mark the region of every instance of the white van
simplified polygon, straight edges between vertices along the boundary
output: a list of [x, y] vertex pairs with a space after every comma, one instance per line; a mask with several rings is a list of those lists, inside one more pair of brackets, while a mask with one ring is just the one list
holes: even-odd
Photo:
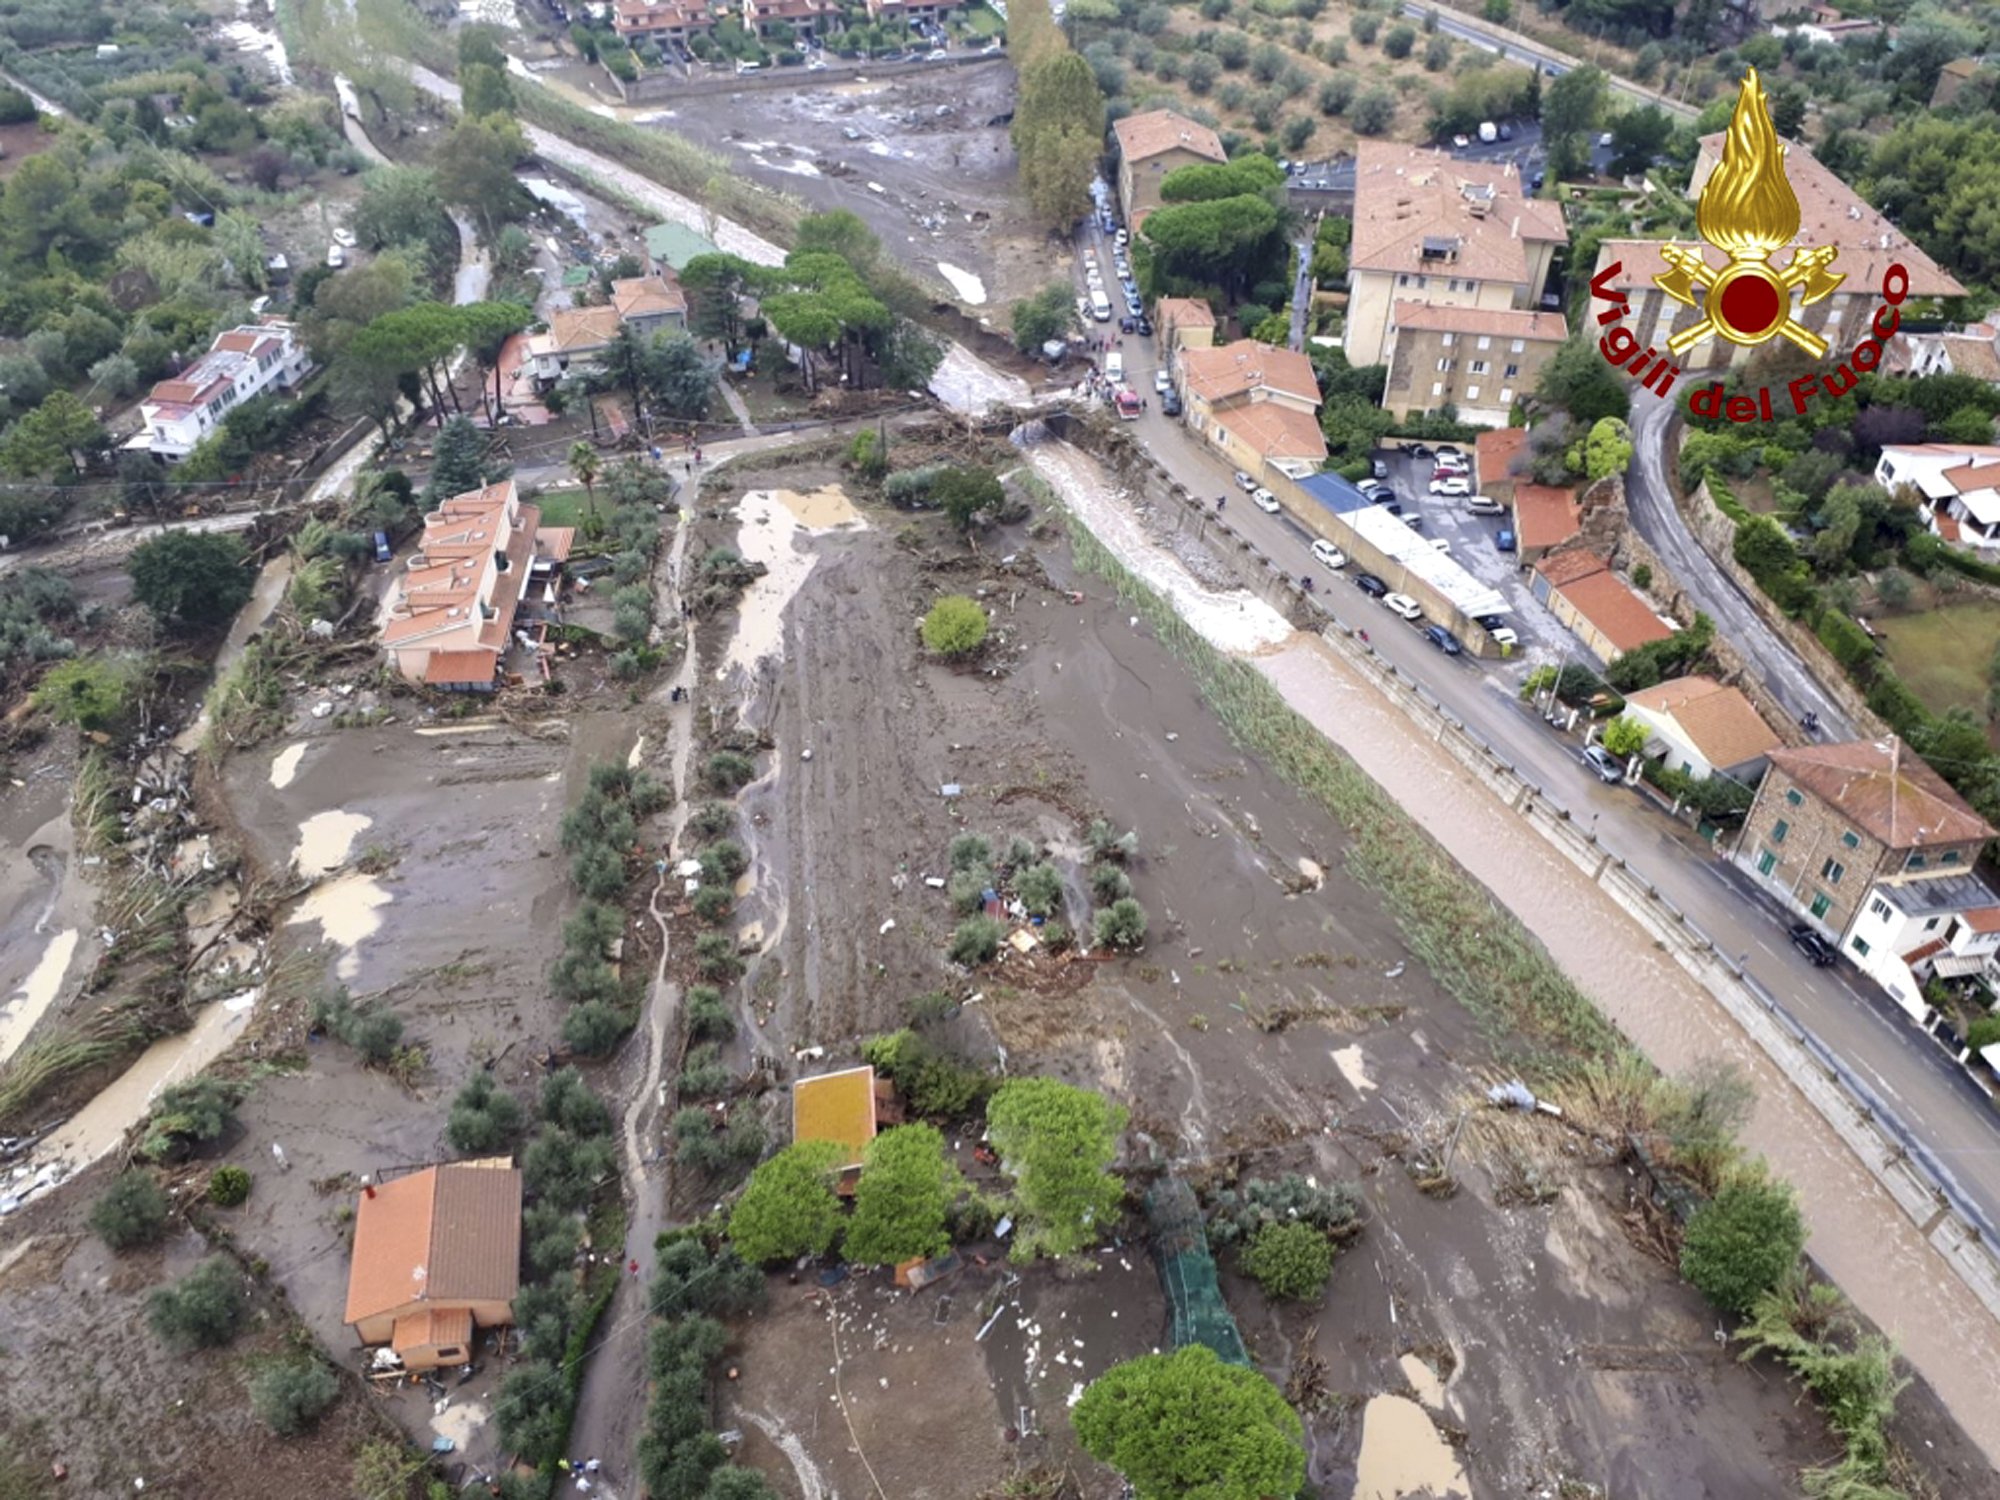
[[1113, 349], [1105, 355], [1104, 372], [1107, 379], [1114, 383], [1122, 383], [1124, 375], [1122, 352]]
[[1111, 306], [1101, 287], [1093, 289], [1091, 296], [1091, 313], [1096, 322], [1109, 323], [1111, 316]]

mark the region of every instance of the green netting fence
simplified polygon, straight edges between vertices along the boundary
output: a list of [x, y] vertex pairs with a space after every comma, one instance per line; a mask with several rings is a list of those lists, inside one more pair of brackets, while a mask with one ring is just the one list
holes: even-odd
[[1192, 1190], [1178, 1178], [1166, 1177], [1146, 1194], [1145, 1206], [1152, 1233], [1153, 1252], [1167, 1300], [1171, 1343], [1175, 1349], [1197, 1343], [1208, 1347], [1227, 1363], [1248, 1367], [1250, 1362], [1233, 1317], [1220, 1293], [1216, 1265], [1209, 1251], [1199, 1207]]

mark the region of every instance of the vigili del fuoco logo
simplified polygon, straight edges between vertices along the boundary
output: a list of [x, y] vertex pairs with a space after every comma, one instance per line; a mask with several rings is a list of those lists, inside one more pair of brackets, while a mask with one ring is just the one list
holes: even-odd
[[[1754, 66], [1746, 72], [1724, 141], [1723, 157], [1703, 187], [1697, 208], [1697, 226], [1703, 240], [1727, 259], [1717, 268], [1700, 249], [1667, 243], [1659, 252], [1669, 268], [1653, 281], [1674, 302], [1699, 311], [1699, 319], [1667, 339], [1667, 354], [1642, 343], [1622, 322], [1631, 308], [1625, 295], [1615, 287], [1623, 262], [1608, 266], [1591, 281], [1592, 298], [1601, 304], [1599, 350], [1608, 363], [1633, 375], [1644, 388], [1666, 396], [1682, 372], [1674, 361], [1702, 340], [1716, 336], [1739, 347], [1755, 347], [1781, 336], [1816, 360], [1827, 357], [1828, 343], [1799, 323], [1794, 311], [1828, 297], [1846, 278], [1830, 269], [1839, 252], [1836, 246], [1796, 246], [1782, 269], [1771, 258], [1797, 237], [1800, 226], [1800, 204], [1784, 169], [1785, 148], [1778, 140], [1764, 89]], [[1900, 323], [1899, 307], [1909, 292], [1906, 266], [1895, 262], [1886, 271], [1869, 335], [1828, 371], [1802, 375], [1787, 384], [1788, 415], [1804, 413], [1815, 393], [1840, 398], [1854, 387], [1858, 373], [1875, 369]], [[1771, 388], [1725, 398], [1720, 381], [1689, 398], [1694, 415], [1741, 423], [1775, 420]]]

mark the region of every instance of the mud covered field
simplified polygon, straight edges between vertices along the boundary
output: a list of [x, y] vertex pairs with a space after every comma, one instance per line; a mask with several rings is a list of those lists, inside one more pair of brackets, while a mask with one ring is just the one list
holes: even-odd
[[[1341, 875], [1342, 832], [1232, 745], [1174, 659], [1095, 579], [1075, 577], [1055, 527], [987, 534], [967, 553], [942, 522], [864, 507], [864, 524], [793, 538], [814, 560], [784, 614], [782, 663], [767, 657], [744, 716], [777, 747], [751, 792], [759, 913], [771, 940], [744, 985], [770, 1008], [761, 1047], [825, 1046], [832, 1066], [864, 1035], [897, 1025], [911, 996], [942, 986], [969, 1000], [959, 1041], [1007, 1070], [1049, 1072], [1102, 1089], [1133, 1108], [1132, 1167], [1167, 1158], [1195, 1180], [1294, 1170], [1360, 1183], [1369, 1224], [1341, 1259], [1325, 1307], [1272, 1315], [1252, 1285], [1229, 1278], [1230, 1299], [1260, 1365], [1307, 1410], [1314, 1480], [1326, 1495], [1578, 1493], [1773, 1496], [1795, 1494], [1797, 1469], [1833, 1452], [1820, 1419], [1777, 1377], [1736, 1363], [1703, 1303], [1654, 1252], [1651, 1229], [1626, 1209], [1632, 1180], [1602, 1144], [1548, 1119], [1477, 1116], [1458, 1140], [1449, 1199], [1419, 1192], [1409, 1163], [1444, 1149], [1460, 1116], [1499, 1075], [1470, 1019], [1408, 954], [1376, 898]], [[1115, 1481], [1075, 1452], [1060, 1414], [1073, 1383], [1161, 1339], [1161, 1299], [1142, 1245], [1117, 1251], [1133, 1269], [1092, 1279], [1088, 1307], [1124, 1314], [1081, 1366], [1024, 1374], [1013, 1354], [969, 1341], [963, 1310], [996, 1307], [1004, 1266], [967, 1267], [943, 1323], [917, 1298], [850, 1283], [834, 1291], [777, 1286], [773, 1313], [747, 1329], [729, 1414], [762, 1466], [802, 1496], [870, 1492], [872, 1472], [893, 1495], [973, 1495], [1019, 1466], [1073, 1467], [1091, 1495], [1116, 1493]], [[921, 877], [942, 871], [955, 832], [1046, 841], [1074, 875], [1081, 826], [1099, 814], [1139, 833], [1134, 890], [1152, 919], [1144, 951], [1132, 959], [1068, 966], [1009, 958], [966, 979], [942, 955], [955, 916]], [[937, 593], [975, 593], [995, 612], [983, 669], [952, 670], [921, 658], [914, 625]], [[1043, 1330], [1076, 1290], [1039, 1268], [1002, 1299]], [[1976, 1457], [1913, 1391], [1905, 1435], [1949, 1466]], [[835, 1327], [849, 1343], [840, 1375], [854, 1432], [833, 1401]], [[781, 482], [807, 488], [827, 475], [789, 472]], [[939, 1399], [894, 1401], [915, 1386]]]

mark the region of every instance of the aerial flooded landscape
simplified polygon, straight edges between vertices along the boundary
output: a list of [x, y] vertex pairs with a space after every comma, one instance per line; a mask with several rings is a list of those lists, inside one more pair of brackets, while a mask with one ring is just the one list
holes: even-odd
[[2000, 324], [1978, 188], [2000, 136], [1988, 14], [1968, 7], [1391, 6], [1380, 0], [614, 0], [17, 1], [0, 29], [0, 1495], [707, 1500], [1927, 1500], [2000, 1493], [2000, 876]]

